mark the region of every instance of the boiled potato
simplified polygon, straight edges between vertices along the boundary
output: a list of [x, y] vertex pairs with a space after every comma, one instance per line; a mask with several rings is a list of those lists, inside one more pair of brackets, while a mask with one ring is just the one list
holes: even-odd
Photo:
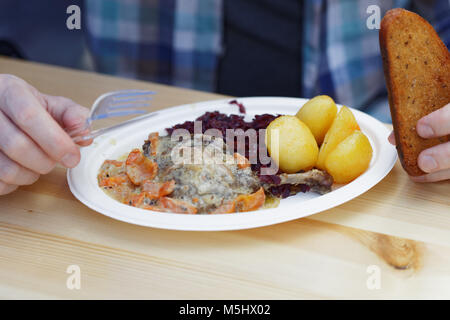
[[295, 116], [286, 115], [277, 118], [270, 123], [266, 130], [266, 145], [270, 155], [282, 171], [288, 173], [294, 173], [303, 170], [308, 170], [312, 168], [317, 161], [318, 153], [318, 147], [315, 139], [309, 128]]
[[320, 169], [325, 170], [325, 162], [327, 157], [332, 150], [341, 142], [348, 136], [356, 130], [360, 129], [357, 123], [353, 114], [347, 107], [343, 106], [337, 115], [332, 124], [330, 128], [326, 134], [323, 142], [320, 148], [318, 159], [316, 167]]
[[337, 112], [337, 108], [335, 103], [331, 97], [325, 95], [321, 95], [313, 98], [303, 105], [301, 109], [297, 112], [296, 116], [309, 127], [316, 140], [319, 146], [323, 142], [325, 135], [329, 129], [335, 117]]
[[372, 156], [373, 151], [368, 139], [360, 130], [355, 131], [341, 142], [330, 153], [326, 159], [325, 166], [328, 173], [331, 174], [335, 182], [341, 184], [350, 182], [366, 171], [369, 166]]

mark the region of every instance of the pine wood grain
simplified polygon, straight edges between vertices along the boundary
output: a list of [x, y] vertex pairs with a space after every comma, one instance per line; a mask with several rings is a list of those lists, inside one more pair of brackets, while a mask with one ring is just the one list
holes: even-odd
[[[58, 168], [31, 186], [23, 187], [13, 194], [0, 197], [0, 298], [76, 298], [220, 299], [293, 298], [450, 298], [450, 184], [446, 182], [425, 185], [411, 182], [397, 163], [395, 168], [382, 182], [358, 198], [338, 207], [308, 218], [257, 229], [225, 232], [185, 232], [161, 230], [131, 225], [108, 218], [87, 208], [72, 196], [67, 185], [64, 168]], [[170, 106], [224, 97], [218, 95], [42, 65], [0, 58], [0, 72], [14, 74], [25, 79], [42, 91], [50, 94], [67, 96], [88, 107], [102, 92], [127, 88], [144, 88], [159, 91], [152, 104], [155, 110]], [[73, 263], [81, 267], [81, 290], [66, 289], [66, 268]], [[372, 265], [379, 266], [381, 273], [381, 290], [369, 290], [366, 284], [369, 274], [366, 269]]]

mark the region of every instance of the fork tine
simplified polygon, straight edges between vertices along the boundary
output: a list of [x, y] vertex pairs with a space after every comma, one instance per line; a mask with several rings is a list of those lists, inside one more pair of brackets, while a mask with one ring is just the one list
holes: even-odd
[[151, 105], [148, 103], [129, 103], [131, 104], [115, 105], [111, 105], [106, 108], [109, 110], [116, 110], [132, 108], [143, 108], [148, 107]]
[[106, 119], [112, 117], [124, 116], [136, 114], [143, 114], [147, 113], [146, 111], [142, 110], [128, 110], [126, 111], [122, 111], [107, 113], [96, 115], [92, 118], [92, 122], [94, 120]]
[[117, 99], [114, 97], [113, 97], [111, 102], [114, 104], [116, 103], [133, 102], [143, 102], [154, 99], [151, 97], [145, 97], [139, 96], [139, 97], [124, 99]]
[[157, 93], [153, 91], [139, 90], [122, 90], [124, 91], [120, 91], [120, 93], [117, 93], [113, 95], [113, 98], [119, 98], [135, 96], [146, 95], [151, 95]]

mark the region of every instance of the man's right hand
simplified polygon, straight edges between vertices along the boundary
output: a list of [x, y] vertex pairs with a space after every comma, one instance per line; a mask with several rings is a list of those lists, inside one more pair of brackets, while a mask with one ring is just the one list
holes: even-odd
[[[66, 98], [46, 95], [41, 93], [23, 80], [11, 75], [0, 74], [0, 195], [6, 194], [16, 190], [19, 186], [33, 184], [41, 174], [47, 174], [59, 163], [68, 168], [73, 168], [80, 162], [79, 146], [74, 143], [66, 131], [81, 128], [84, 124], [89, 112], [87, 108], [81, 106]], [[93, 141], [88, 141], [79, 145], [88, 145]]]

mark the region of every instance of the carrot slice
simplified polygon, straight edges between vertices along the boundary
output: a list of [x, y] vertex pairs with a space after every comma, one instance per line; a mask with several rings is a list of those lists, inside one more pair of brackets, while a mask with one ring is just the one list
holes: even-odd
[[158, 132], [154, 132], [149, 134], [148, 139], [150, 141], [151, 147], [151, 153], [149, 153], [153, 156], [156, 156], [157, 152], [157, 149], [159, 141], [159, 134]]
[[133, 149], [130, 153], [126, 161], [126, 171], [128, 176], [132, 182], [136, 185], [140, 185], [143, 181], [148, 180], [152, 180], [156, 176], [158, 168], [157, 164], [143, 155], [139, 149]]
[[144, 202], [145, 198], [149, 196], [148, 195], [147, 192], [140, 192], [142, 193], [132, 195], [126, 202], [129, 205], [143, 209], [155, 211], [165, 211], [165, 208], [161, 207], [160, 203], [156, 201], [156, 205], [146, 204]]
[[137, 207], [141, 206], [145, 198], [145, 192], [141, 192], [140, 194], [135, 194], [130, 197], [129, 202], [132, 206]]
[[128, 177], [125, 175], [117, 175], [119, 176], [115, 176], [107, 178], [100, 180], [99, 185], [102, 187], [115, 187], [127, 182], [128, 181]]
[[225, 203], [218, 207], [218, 208], [211, 212], [211, 214], [219, 214], [234, 213], [235, 211], [236, 201], [232, 201]]
[[248, 159], [244, 156], [238, 153], [234, 153], [234, 159], [236, 160], [238, 168], [240, 169], [244, 169], [250, 166], [250, 163]]
[[172, 180], [164, 182], [160, 191], [160, 194], [161, 196], [165, 196], [171, 194], [175, 188], [175, 180]]
[[162, 197], [160, 200], [161, 206], [166, 209], [168, 209], [165, 211], [177, 213], [193, 214], [197, 213], [197, 208], [190, 204], [184, 201], [167, 197]]
[[117, 167], [121, 167], [123, 165], [123, 161], [111, 160], [106, 160], [105, 159], [104, 164], [111, 164]]
[[175, 180], [171, 180], [163, 183], [150, 181], [148, 180], [143, 182], [142, 186], [142, 190], [145, 191], [150, 198], [157, 199], [168, 195], [172, 193], [175, 187]]
[[265, 196], [264, 189], [261, 187], [259, 190], [252, 194], [246, 195], [241, 195], [239, 196], [235, 199], [237, 212], [243, 212], [256, 210], [262, 206], [264, 204], [265, 200]]
[[220, 214], [238, 212], [243, 212], [256, 210], [264, 204], [265, 200], [265, 196], [264, 189], [261, 187], [259, 190], [252, 194], [240, 195], [233, 200], [223, 204], [210, 213], [213, 214]]

